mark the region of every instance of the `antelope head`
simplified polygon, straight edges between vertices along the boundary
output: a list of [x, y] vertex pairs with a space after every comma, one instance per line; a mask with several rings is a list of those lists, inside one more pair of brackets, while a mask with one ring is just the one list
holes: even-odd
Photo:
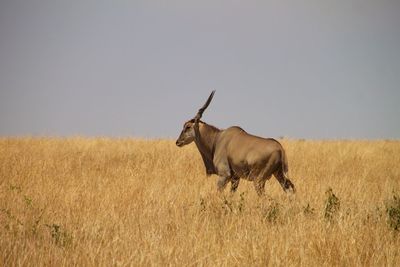
[[212, 91], [205, 104], [200, 108], [198, 112], [194, 118], [184, 123], [183, 129], [181, 133], [176, 142], [176, 145], [180, 147], [187, 145], [194, 141], [196, 138], [196, 132], [198, 132], [198, 125], [204, 111], [206, 110], [210, 103], [214, 95], [215, 91], [216, 90]]

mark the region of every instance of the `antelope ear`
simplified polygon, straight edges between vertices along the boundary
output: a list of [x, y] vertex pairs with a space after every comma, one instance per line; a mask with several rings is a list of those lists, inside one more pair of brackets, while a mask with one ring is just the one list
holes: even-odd
[[[194, 124], [196, 121], [196, 119], [192, 119], [188, 122], [190, 122]], [[199, 123], [205, 123], [201, 120], [199, 120]]]

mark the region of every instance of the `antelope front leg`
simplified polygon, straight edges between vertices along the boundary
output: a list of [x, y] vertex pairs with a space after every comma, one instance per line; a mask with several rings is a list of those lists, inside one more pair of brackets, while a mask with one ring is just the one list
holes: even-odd
[[225, 188], [230, 179], [228, 177], [220, 176], [217, 182], [217, 188], [218, 192], [223, 192], [223, 191]]

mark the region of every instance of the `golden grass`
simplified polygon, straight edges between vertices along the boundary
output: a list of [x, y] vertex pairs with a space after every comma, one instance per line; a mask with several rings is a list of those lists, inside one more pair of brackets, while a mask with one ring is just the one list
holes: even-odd
[[[305, 141], [283, 140], [289, 162], [289, 174], [298, 189], [295, 195], [285, 195], [274, 177], [266, 183], [266, 197], [258, 198], [251, 182], [242, 180], [237, 193], [230, 195], [228, 187], [222, 196], [216, 192], [216, 176], [206, 177], [200, 156], [194, 145], [179, 149], [172, 140], [154, 140], [87, 138], [2, 138], [0, 142], [0, 266], [146, 266], [150, 265], [211, 266], [400, 266], [400, 232], [389, 225], [387, 208], [394, 195], [400, 194], [400, 141]], [[332, 203], [331, 217], [326, 216], [329, 187], [341, 205]]]

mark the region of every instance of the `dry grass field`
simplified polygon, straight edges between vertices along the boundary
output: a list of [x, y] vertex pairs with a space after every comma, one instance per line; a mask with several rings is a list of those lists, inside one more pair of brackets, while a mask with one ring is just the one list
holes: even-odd
[[242, 180], [236, 193], [231, 196], [228, 187], [223, 195], [216, 192], [216, 176], [206, 177], [202, 161], [194, 145], [178, 149], [172, 140], [154, 140], [87, 138], [2, 138], [0, 142], [0, 266], [266, 266], [400, 266], [400, 141], [322, 141], [280, 140], [286, 150], [289, 163], [289, 174], [298, 189], [295, 195], [285, 194], [274, 177], [266, 183], [266, 197], [258, 198], [251, 182]]

